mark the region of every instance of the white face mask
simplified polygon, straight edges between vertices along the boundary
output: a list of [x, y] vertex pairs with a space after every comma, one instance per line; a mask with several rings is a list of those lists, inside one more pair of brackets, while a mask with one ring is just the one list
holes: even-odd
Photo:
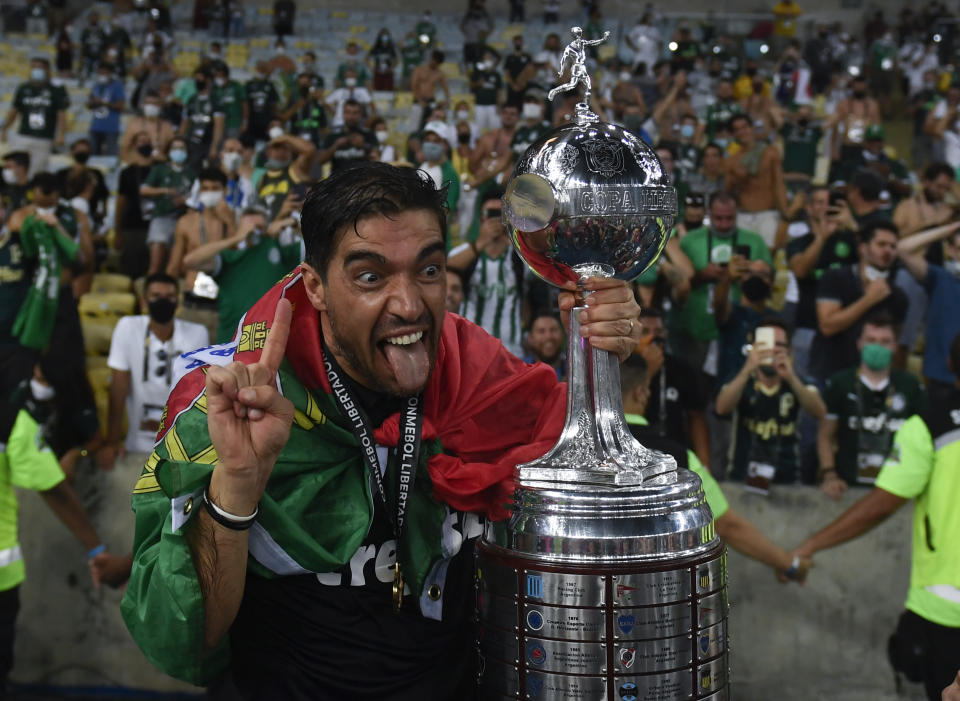
[[868, 281], [873, 281], [882, 278], [886, 279], [889, 274], [889, 270], [881, 270], [869, 264], [865, 265], [865, 275]]
[[17, 179], [15, 171], [11, 168], [4, 168], [2, 171], [2, 175], [3, 181], [7, 184], [12, 185], [17, 183]]
[[41, 215], [55, 215], [55, 207], [39, 207], [39, 205], [36, 209], [36, 214]]
[[227, 83], [227, 79], [223, 78], [215, 78], [214, 82], [218, 87], [222, 87], [226, 85]]
[[56, 394], [54, 389], [52, 386], [44, 384], [35, 378], [31, 378], [30, 383], [31, 392], [37, 401], [43, 402], [52, 400]]
[[630, 72], [628, 71], [624, 71], [619, 74], [619, 78], [621, 81], [628, 82], [631, 80], [632, 76]]
[[204, 192], [200, 192], [198, 196], [199, 201], [205, 209], [216, 207], [222, 200], [222, 192], [216, 191], [206, 191]]
[[354, 77], [347, 77], [344, 82], [347, 87], [355, 87], [357, 83], [357, 79]]
[[456, 118], [460, 121], [469, 121], [470, 114], [469, 110], [458, 110], [456, 113]]
[[271, 127], [268, 132], [268, 135], [271, 140], [278, 138], [284, 135], [284, 130], [278, 126]]
[[532, 103], [524, 103], [522, 110], [522, 115], [525, 120], [539, 120], [542, 115], [542, 109], [539, 105]]
[[236, 171], [242, 162], [242, 154], [235, 152], [226, 152], [221, 155], [221, 162], [224, 168], [228, 172]]
[[388, 140], [389, 136], [389, 132], [386, 130], [379, 130], [375, 132], [378, 142], [382, 144]]
[[159, 116], [160, 112], [160, 106], [152, 103], [144, 104], [143, 110], [144, 116], [148, 118], [154, 118]]

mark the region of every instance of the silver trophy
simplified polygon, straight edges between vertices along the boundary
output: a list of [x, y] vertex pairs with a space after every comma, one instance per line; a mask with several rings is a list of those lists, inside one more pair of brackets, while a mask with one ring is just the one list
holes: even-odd
[[[674, 458], [642, 447], [632, 436], [623, 416], [618, 360], [579, 336], [578, 307], [571, 316], [568, 355], [567, 420], [557, 444], [539, 460], [517, 466], [517, 486], [508, 520], [489, 524], [477, 551], [479, 685], [481, 699], [617, 699], [643, 701], [719, 700], [728, 698], [726, 569], [723, 545], [717, 538], [698, 476], [688, 470], [678, 471]], [[590, 84], [581, 30], [574, 28], [560, 68], [572, 61], [570, 81], [550, 93], [586, 87], [573, 123], [548, 133], [526, 151], [505, 191], [503, 212], [517, 252], [537, 275], [556, 286], [582, 285], [588, 277], [609, 276], [632, 281], [657, 261], [677, 213], [677, 196], [653, 150], [628, 130], [601, 121], [590, 109]]]

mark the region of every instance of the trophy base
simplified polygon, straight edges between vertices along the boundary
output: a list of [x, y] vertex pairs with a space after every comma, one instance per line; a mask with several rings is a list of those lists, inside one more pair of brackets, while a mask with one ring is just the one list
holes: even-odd
[[483, 543], [477, 549], [479, 700], [548, 699], [560, 701], [633, 698], [654, 701], [725, 701], [729, 700], [727, 637], [726, 557], [722, 543], [716, 542], [705, 554], [685, 560], [597, 566], [585, 565], [555, 566]]

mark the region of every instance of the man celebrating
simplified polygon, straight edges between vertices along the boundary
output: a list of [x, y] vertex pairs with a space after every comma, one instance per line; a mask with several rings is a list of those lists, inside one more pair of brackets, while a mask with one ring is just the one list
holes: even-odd
[[[227, 668], [246, 698], [458, 698], [473, 695], [472, 632], [473, 580], [470, 539], [479, 534], [482, 516], [502, 517], [515, 464], [543, 454], [556, 440], [563, 422], [564, 388], [548, 366], [524, 364], [472, 323], [445, 312], [445, 193], [414, 171], [373, 162], [336, 172], [309, 193], [301, 215], [307, 261], [247, 311], [233, 345], [193, 354], [197, 364], [172, 393], [157, 445], [134, 490], [137, 529], [132, 577], [123, 606], [125, 620], [149, 659], [169, 674], [201, 684], [214, 679]], [[582, 333], [592, 344], [625, 358], [638, 341], [637, 307], [628, 285], [612, 280], [590, 280], [589, 308], [581, 312]], [[573, 294], [564, 293], [559, 304], [566, 313], [574, 306]]]

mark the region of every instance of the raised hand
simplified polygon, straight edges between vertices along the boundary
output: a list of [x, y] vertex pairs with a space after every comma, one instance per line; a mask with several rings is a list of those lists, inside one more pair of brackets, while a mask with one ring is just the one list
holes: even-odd
[[293, 404], [280, 394], [276, 386], [276, 375], [284, 356], [292, 318], [292, 308], [289, 301], [281, 299], [259, 361], [249, 366], [236, 361], [225, 367], [211, 367], [207, 375], [206, 386], [209, 434], [220, 459], [210, 482], [209, 497], [222, 509], [239, 516], [245, 516], [254, 512], [278, 457], [288, 439], [294, 414]]

